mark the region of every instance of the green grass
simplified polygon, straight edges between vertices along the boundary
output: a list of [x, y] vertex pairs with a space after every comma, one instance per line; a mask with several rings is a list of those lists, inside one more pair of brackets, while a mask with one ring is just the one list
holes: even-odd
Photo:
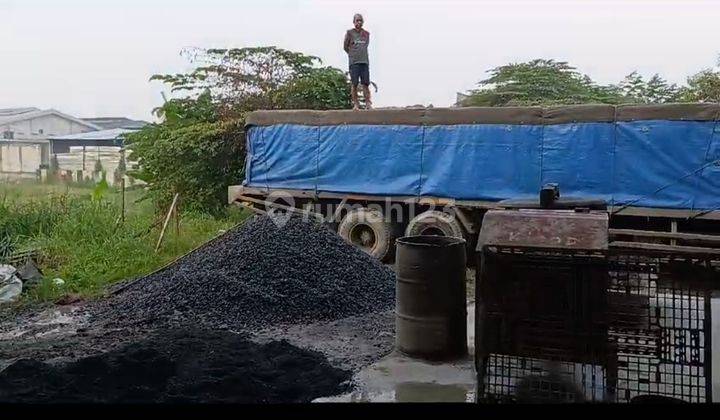
[[89, 195], [92, 191], [92, 187], [86, 186], [79, 186], [59, 183], [49, 184], [43, 184], [28, 181], [15, 184], [0, 184], [0, 201], [13, 202], [15, 203], [33, 201], [51, 196], [69, 196], [71, 197], [83, 195]]
[[[163, 215], [156, 213], [152, 203], [141, 200], [142, 190], [126, 191], [126, 214], [124, 223], [118, 223], [121, 206], [121, 194], [112, 188], [99, 200], [92, 200], [92, 188], [67, 188], [60, 186], [34, 185], [4, 186], [0, 187], [0, 252], [2, 252], [2, 237], [9, 238], [10, 248], [17, 250], [36, 248], [41, 250], [40, 267], [46, 277], [40, 285], [24, 293], [24, 303], [50, 301], [68, 293], [77, 293], [84, 297], [96, 297], [109, 285], [118, 281], [147, 274], [159, 268], [247, 218], [248, 214], [237, 209], [230, 209], [225, 217], [218, 219], [207, 215], [187, 212], [181, 214], [179, 234], [175, 231], [174, 220], [168, 227], [160, 252], [154, 253], [161, 226], [151, 228]], [[62, 287], [55, 286], [51, 280], [57, 277], [61, 278], [66, 282]]]

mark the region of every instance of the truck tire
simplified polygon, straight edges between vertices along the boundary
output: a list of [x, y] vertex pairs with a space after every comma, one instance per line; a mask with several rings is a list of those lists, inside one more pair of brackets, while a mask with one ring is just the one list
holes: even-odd
[[356, 246], [368, 254], [384, 262], [392, 258], [392, 248], [394, 240], [392, 232], [392, 224], [384, 220], [383, 214], [378, 210], [367, 208], [361, 208], [349, 212], [343, 219], [338, 227], [338, 234], [347, 242]]
[[451, 215], [447, 213], [439, 211], [427, 211], [418, 215], [411, 220], [408, 225], [405, 232], [405, 236], [432, 235], [465, 238], [464, 230], [458, 221]]

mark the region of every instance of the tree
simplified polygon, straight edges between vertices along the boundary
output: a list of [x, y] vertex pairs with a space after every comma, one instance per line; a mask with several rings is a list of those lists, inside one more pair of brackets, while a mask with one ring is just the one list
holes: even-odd
[[522, 63], [514, 63], [494, 68], [489, 71], [492, 76], [479, 82], [479, 88], [469, 92], [467, 97], [462, 101], [461, 106], [499, 106], [553, 104], [607, 103], [617, 103], [622, 101], [622, 95], [616, 87], [610, 86], [600, 86], [593, 82], [589, 76], [581, 74], [566, 62], [561, 62], [550, 59], [537, 59]]
[[672, 102], [678, 100], [679, 88], [674, 84], [669, 84], [661, 77], [656, 73], [646, 82], [642, 76], [634, 71], [624, 78], [620, 83], [618, 87], [627, 100], [627, 102], [638, 103], [661, 103]]
[[118, 184], [121, 183], [127, 171], [127, 166], [125, 156], [125, 152], [121, 150], [118, 165], [115, 170], [113, 175], [114, 183]]
[[216, 121], [219, 116], [216, 104], [214, 103], [209, 89], [206, 89], [195, 98], [189, 97], [175, 98], [167, 101], [161, 106], [153, 110], [153, 114], [162, 119], [163, 124], [170, 126], [189, 125], [196, 123], [212, 121]]
[[319, 58], [272, 47], [188, 50], [183, 53], [199, 66], [189, 73], [168, 75], [153, 75], [150, 80], [158, 80], [168, 84], [173, 92], [184, 95], [170, 100], [152, 112], [162, 119], [162, 123], [148, 126], [128, 136], [127, 143], [131, 152], [129, 159], [137, 161], [140, 169], [133, 171], [131, 175], [148, 183], [149, 195], [161, 209], [166, 207], [176, 192], [182, 194], [184, 208], [217, 213], [225, 208], [228, 185], [241, 182], [244, 172], [245, 150], [244, 117], [247, 112], [258, 109], [334, 109], [351, 107], [349, 82], [346, 74], [339, 69], [319, 66], [321, 62]]
[[349, 94], [350, 86], [346, 74], [338, 69], [330, 67], [312, 69], [297, 78], [278, 90], [274, 99], [276, 104], [281, 104], [286, 109], [349, 109], [352, 105]]
[[129, 136], [132, 145], [131, 160], [137, 160], [139, 168], [131, 172], [132, 176], [148, 183], [148, 196], [161, 208], [166, 208], [170, 203], [175, 192], [181, 194], [184, 208], [217, 214], [222, 212], [226, 204], [227, 186], [241, 181], [244, 174], [245, 145], [242, 120], [223, 122], [203, 122], [177, 127], [160, 124], [147, 127]]
[[618, 87], [627, 98], [632, 99], [632, 102], [641, 102], [645, 99], [643, 99], [645, 91], [645, 83], [642, 76], [636, 71], [634, 71], [629, 74], [619, 83]]
[[678, 99], [679, 89], [676, 84], [669, 84], [656, 73], [651, 78], [646, 85], [646, 89], [645, 96], [647, 100], [647, 103], [660, 103], [673, 102]]
[[[150, 80], [159, 80], [169, 85], [174, 92], [186, 92], [189, 98], [204, 92], [213, 99], [215, 107], [222, 118], [231, 118], [245, 112], [260, 109], [277, 109], [292, 108], [294, 104], [301, 103], [305, 108], [324, 109], [330, 104], [345, 108], [349, 108], [349, 84], [346, 77], [342, 71], [330, 67], [318, 68], [322, 61], [315, 57], [270, 46], [226, 49], [190, 49], [182, 51], [193, 63], [197, 63], [198, 67], [190, 73], [169, 75], [154, 75]], [[298, 95], [289, 95], [286, 91], [299, 84], [302, 90], [313, 91], [321, 96], [307, 101], [297, 101]]]
[[720, 71], [714, 71], [711, 69], [705, 69], [687, 79], [687, 86], [680, 91], [680, 96], [683, 101], [690, 102], [712, 102], [716, 103], [720, 102]]

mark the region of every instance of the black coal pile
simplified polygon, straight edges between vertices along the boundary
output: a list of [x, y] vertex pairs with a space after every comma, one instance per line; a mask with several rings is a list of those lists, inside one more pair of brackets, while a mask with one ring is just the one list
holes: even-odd
[[99, 319], [146, 324], [169, 323], [190, 321], [214, 328], [241, 329], [247, 327], [331, 320], [393, 308], [394, 302], [394, 273], [375, 259], [343, 241], [338, 235], [321, 225], [294, 217], [281, 224], [265, 215], [253, 219], [187, 256], [165, 269], [133, 284], [108, 301], [95, 317]]
[[334, 395], [349, 391], [350, 372], [331, 367], [322, 354], [297, 348], [284, 341], [256, 344], [235, 333], [187, 329], [166, 331], [113, 351], [81, 359], [62, 365], [53, 365], [31, 360], [20, 360], [0, 372], [0, 403], [282, 403], [309, 402], [318, 397]]

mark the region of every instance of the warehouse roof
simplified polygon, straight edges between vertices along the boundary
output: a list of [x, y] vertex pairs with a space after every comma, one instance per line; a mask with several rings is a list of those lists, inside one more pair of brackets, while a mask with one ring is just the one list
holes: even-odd
[[40, 109], [33, 107], [20, 107], [18, 108], [10, 108], [0, 109], [0, 117], [11, 116], [33, 111], [37, 111]]
[[122, 117], [95, 117], [91, 118], [83, 118], [83, 120], [99, 126], [105, 129], [113, 129], [117, 128], [130, 129], [138, 129], [143, 127], [149, 124], [148, 122], [140, 120], [133, 120], [128, 118]]
[[101, 130], [102, 127], [92, 123], [72, 116], [53, 109], [44, 110], [40, 110], [36, 108], [11, 108], [11, 109], [0, 110], [0, 125], [3, 125], [20, 121], [41, 117], [48, 115], [54, 115], [66, 119], [95, 130]]
[[55, 141], [74, 140], [97, 141], [108, 140], [108, 141], [121, 139], [125, 134], [134, 132], [138, 130], [119, 128], [103, 130], [89, 132], [72, 134], [59, 136], [51, 136], [50, 139]]

